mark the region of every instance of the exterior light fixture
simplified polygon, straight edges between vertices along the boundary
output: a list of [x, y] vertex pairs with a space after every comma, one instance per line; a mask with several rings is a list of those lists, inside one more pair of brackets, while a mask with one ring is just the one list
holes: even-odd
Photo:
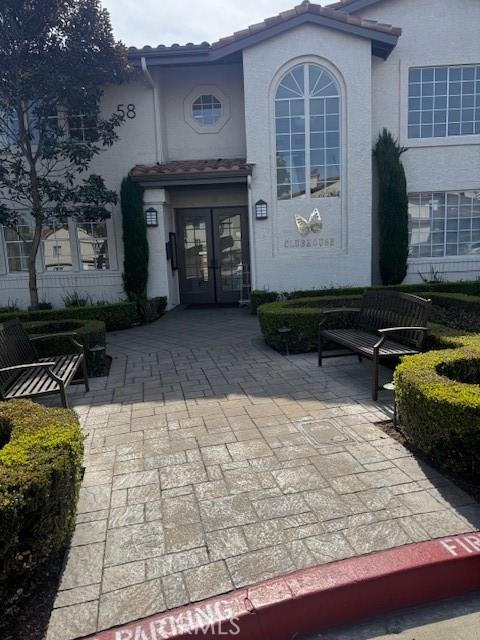
[[151, 207], [149, 207], [145, 212], [145, 218], [146, 226], [149, 227], [154, 227], [158, 226], [158, 212], [155, 208]]
[[255, 207], [255, 212], [256, 218], [257, 220], [266, 219], [268, 216], [268, 211], [267, 204], [264, 200], [260, 200], [256, 202]]

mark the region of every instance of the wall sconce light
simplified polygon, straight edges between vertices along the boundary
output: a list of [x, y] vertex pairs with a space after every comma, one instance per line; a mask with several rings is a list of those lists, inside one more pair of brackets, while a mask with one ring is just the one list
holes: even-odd
[[264, 200], [260, 200], [256, 202], [255, 207], [255, 212], [256, 218], [257, 220], [266, 219], [268, 216], [268, 211], [267, 204]]
[[149, 208], [145, 210], [145, 218], [146, 226], [149, 227], [154, 227], [158, 226], [158, 212], [155, 208], [151, 207], [149, 207]]

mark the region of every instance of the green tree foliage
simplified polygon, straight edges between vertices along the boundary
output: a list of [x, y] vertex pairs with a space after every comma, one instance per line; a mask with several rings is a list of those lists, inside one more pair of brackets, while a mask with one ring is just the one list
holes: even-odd
[[122, 180], [121, 193], [121, 202], [124, 248], [124, 287], [129, 300], [140, 301], [146, 299], [146, 293], [148, 277], [149, 245], [148, 247], [147, 232], [143, 209], [143, 190], [129, 177]]
[[33, 231], [29, 261], [29, 288], [32, 308], [38, 308], [37, 277], [35, 263], [45, 224], [48, 220], [73, 216], [90, 221], [105, 219], [117, 198], [116, 193], [106, 188], [102, 177], [86, 173], [92, 160], [104, 148], [112, 145], [117, 137], [116, 130], [123, 118], [117, 114], [101, 118], [100, 103], [105, 85], [122, 81], [129, 71], [125, 47], [114, 41], [108, 13], [102, 9], [98, 0], [2, 0], [0, 7], [0, 193], [0, 223], [14, 228], [19, 211], [31, 213], [33, 217]]
[[384, 129], [380, 135], [374, 148], [374, 155], [378, 171], [379, 191], [380, 254], [380, 271], [383, 284], [388, 285], [400, 284], [405, 278], [407, 271], [408, 245], [408, 199], [405, 172], [400, 156], [407, 150], [398, 144], [390, 132]]

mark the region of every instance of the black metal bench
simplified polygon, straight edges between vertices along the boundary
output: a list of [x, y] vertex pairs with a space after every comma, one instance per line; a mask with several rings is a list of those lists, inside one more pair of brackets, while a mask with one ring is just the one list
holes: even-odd
[[[5, 400], [16, 398], [37, 397], [59, 393], [64, 407], [68, 407], [66, 390], [81, 365], [82, 365], [85, 388], [88, 392], [89, 387], [84, 348], [75, 338], [75, 332], [66, 332], [33, 336], [29, 336], [25, 331], [20, 321], [16, 319], [0, 324], [0, 399]], [[52, 336], [63, 337], [68, 337], [78, 352], [73, 354], [43, 358], [39, 358], [33, 342]]]
[[[427, 329], [426, 327], [432, 301], [410, 294], [387, 291], [373, 290], [365, 292], [359, 309], [330, 309], [323, 312], [325, 316], [319, 327], [319, 347], [318, 364], [322, 367], [322, 359], [329, 357], [339, 357], [355, 353], [360, 361], [365, 357], [373, 360], [372, 399], [377, 401], [378, 393], [379, 364], [381, 360], [415, 354], [421, 351]], [[347, 329], [331, 329], [323, 328], [329, 314], [354, 312], [354, 322], [352, 327]], [[323, 350], [324, 341], [336, 343], [345, 348], [346, 352], [324, 355]], [[395, 341], [389, 337], [394, 335]]]

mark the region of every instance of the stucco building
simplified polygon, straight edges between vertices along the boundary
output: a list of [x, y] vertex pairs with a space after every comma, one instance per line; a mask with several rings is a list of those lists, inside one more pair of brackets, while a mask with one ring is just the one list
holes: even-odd
[[[367, 285], [378, 281], [377, 236], [372, 148], [381, 129], [388, 128], [408, 150], [403, 156], [410, 202], [410, 254], [407, 281], [414, 282], [433, 273], [445, 279], [474, 279], [480, 270], [480, 0], [345, 0], [324, 8], [308, 2], [212, 44], [162, 46], [128, 50], [136, 72], [130, 83], [106, 89], [103, 104], [106, 115], [114, 110], [126, 114], [119, 141], [95, 160], [91, 170], [102, 174], [111, 188], [119, 189], [122, 178], [129, 174], [144, 187], [144, 206], [149, 223], [149, 295], [167, 295], [169, 304], [231, 302], [248, 297], [248, 287], [287, 290], [345, 285]], [[106, 301], [122, 297], [122, 247], [120, 210], [116, 208], [107, 223], [76, 224], [70, 220], [47, 228], [38, 260], [40, 297], [59, 305], [66, 291], [76, 289]], [[23, 238], [5, 229], [0, 242], [0, 298], [27, 305], [28, 211], [18, 216]]]

